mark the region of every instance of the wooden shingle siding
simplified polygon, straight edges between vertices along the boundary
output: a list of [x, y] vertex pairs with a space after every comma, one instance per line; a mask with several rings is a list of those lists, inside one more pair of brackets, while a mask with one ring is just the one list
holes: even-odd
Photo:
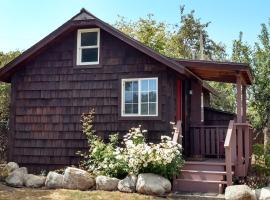
[[[30, 171], [48, 170], [74, 164], [78, 164], [79, 158], [75, 153], [79, 150], [86, 150], [87, 144], [84, 136], [81, 131], [80, 117], [82, 113], [88, 112], [90, 108], [95, 108], [95, 131], [106, 140], [111, 132], [119, 132], [122, 136], [132, 127], [141, 124], [144, 129], [148, 129], [147, 137], [154, 142], [159, 141], [160, 134], [169, 134], [171, 130], [168, 122], [176, 120], [176, 74], [165, 66], [104, 31], [101, 30], [100, 64], [95, 66], [75, 67], [76, 43], [76, 31], [69, 34], [56, 42], [20, 69], [12, 78], [13, 89], [12, 93], [16, 93], [13, 112], [15, 124], [12, 133], [12, 148], [11, 159], [23, 166], [29, 167]], [[146, 119], [142, 118], [128, 120], [121, 118], [120, 107], [121, 91], [120, 84], [121, 78], [137, 78], [140, 77], [159, 77], [159, 117]]]

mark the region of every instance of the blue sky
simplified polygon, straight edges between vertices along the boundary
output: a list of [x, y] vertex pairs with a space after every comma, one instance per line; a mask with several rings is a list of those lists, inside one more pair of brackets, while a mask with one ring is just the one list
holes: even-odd
[[154, 14], [155, 18], [160, 21], [165, 21], [170, 24], [176, 24], [179, 20], [179, 6], [184, 4], [187, 12], [194, 9], [197, 17], [200, 17], [202, 22], [212, 21], [208, 30], [210, 35], [214, 40], [222, 42], [227, 46], [230, 52], [232, 44], [232, 40], [238, 37], [240, 31], [244, 31], [244, 38], [249, 44], [253, 44], [257, 40], [257, 36], [260, 30], [260, 24], [268, 22], [270, 15], [270, 0], [175, 0], [83, 0], [0, 0], [0, 50], [5, 52], [18, 49], [25, 50], [37, 42], [58, 27], [77, 13], [83, 7], [101, 19], [109, 23], [113, 23], [117, 18], [117, 14], [136, 21], [140, 17], [144, 17], [149, 13]]

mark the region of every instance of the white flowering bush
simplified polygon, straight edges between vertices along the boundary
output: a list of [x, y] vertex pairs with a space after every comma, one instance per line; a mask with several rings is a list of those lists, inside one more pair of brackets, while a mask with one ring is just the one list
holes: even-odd
[[81, 120], [83, 132], [86, 136], [88, 144], [89, 150], [84, 153], [78, 152], [83, 158], [80, 164], [80, 167], [89, 171], [95, 175], [103, 175], [120, 178], [124, 178], [128, 173], [128, 168], [127, 164], [124, 160], [117, 157], [118, 153], [117, 153], [119, 148], [116, 146], [118, 142], [118, 134], [110, 135], [109, 143], [105, 143], [102, 139], [95, 134], [95, 130], [93, 130], [94, 111], [93, 108], [90, 112], [82, 115], [82, 120]]
[[102, 139], [95, 135], [92, 124], [94, 117], [94, 112], [92, 109], [89, 113], [82, 116], [82, 121], [83, 131], [87, 138], [88, 139], [89, 151], [84, 154], [81, 154], [84, 158], [80, 165], [97, 175], [105, 175], [119, 178], [123, 178], [128, 174], [151, 173], [158, 174], [167, 178], [171, 179], [180, 172], [180, 170], [184, 163], [181, 153], [182, 149], [181, 145], [174, 143], [170, 137], [166, 136], [161, 136], [161, 142], [157, 144], [149, 143], [145, 142], [145, 136], [146, 130], [142, 130], [140, 126], [136, 128], [131, 128], [129, 132], [124, 137], [121, 147], [117, 146], [118, 140], [118, 134], [111, 135], [109, 143], [104, 143]]
[[122, 151], [124, 155], [124, 160], [128, 163], [129, 167], [129, 172], [134, 174], [145, 173], [153, 173], [161, 175], [167, 178], [171, 179], [180, 172], [180, 170], [184, 163], [181, 152], [182, 148], [179, 144], [173, 142], [169, 136], [161, 136], [161, 142], [157, 144], [149, 143], [145, 143], [144, 132], [148, 132], [146, 130], [142, 130], [140, 126], [136, 128], [131, 128], [128, 134], [124, 136], [124, 147]]

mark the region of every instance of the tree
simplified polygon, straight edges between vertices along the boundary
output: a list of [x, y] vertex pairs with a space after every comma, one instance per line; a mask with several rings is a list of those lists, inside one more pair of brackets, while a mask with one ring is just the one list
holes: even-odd
[[115, 27], [128, 35], [136, 39], [158, 52], [169, 57], [176, 58], [185, 58], [185, 59], [194, 57], [192, 52], [194, 52], [197, 59], [201, 58], [200, 53], [201, 49], [203, 49], [204, 59], [210, 59], [220, 60], [225, 59], [226, 55], [225, 46], [212, 40], [208, 35], [207, 28], [210, 22], [204, 24], [199, 19], [195, 17], [195, 11], [191, 11], [189, 14], [184, 13], [184, 6], [180, 6], [180, 19], [178, 24], [172, 25], [162, 22], [157, 22], [154, 18], [153, 20], [154, 15], [149, 14], [146, 19], [141, 18], [137, 21], [128, 21], [123, 17], [119, 17], [119, 18], [114, 25]]
[[[0, 121], [7, 121], [9, 116], [9, 111], [10, 93], [10, 86], [9, 84], [1, 83], [0, 81]], [[2, 67], [22, 53], [19, 51], [13, 51], [6, 53], [0, 52], [0, 68]]]
[[256, 128], [260, 130], [263, 130], [265, 138], [265, 144], [269, 143], [270, 139], [270, 83], [269, 85], [270, 79], [270, 37], [269, 33], [270, 23], [270, 19], [268, 24], [261, 24], [261, 32], [259, 35], [259, 42], [255, 43], [254, 54], [253, 64], [254, 82], [251, 88], [252, 90], [252, 94], [251, 105], [253, 113], [252, 118], [253, 116], [253, 121]]

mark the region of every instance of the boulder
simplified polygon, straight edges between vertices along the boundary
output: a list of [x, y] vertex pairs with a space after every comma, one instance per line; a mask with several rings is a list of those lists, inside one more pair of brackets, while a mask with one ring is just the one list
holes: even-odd
[[9, 162], [8, 164], [1, 164], [0, 167], [0, 181], [4, 181], [13, 171], [19, 168], [19, 165], [17, 163], [13, 162]]
[[225, 199], [228, 200], [256, 200], [255, 194], [253, 192], [248, 186], [244, 185], [234, 185], [232, 186], [228, 186], [225, 191]]
[[92, 188], [95, 184], [95, 178], [90, 174], [86, 171], [76, 168], [71, 167], [67, 167], [64, 173], [63, 182], [63, 187], [67, 189], [73, 189], [86, 190]]
[[12, 172], [20, 167], [19, 166], [16, 162], [9, 162], [8, 164], [7, 162], [6, 168], [11, 172]]
[[63, 188], [63, 178], [64, 176], [55, 172], [51, 172], [53, 171], [49, 172], [46, 178], [45, 183], [45, 187], [49, 188], [50, 189]]
[[130, 193], [135, 192], [136, 188], [137, 176], [133, 175], [130, 175], [128, 176], [124, 179], [119, 181], [118, 186], [118, 190], [122, 192], [126, 192]]
[[112, 191], [117, 190], [118, 186], [118, 184], [120, 180], [116, 178], [114, 178], [103, 176], [97, 176], [96, 179], [96, 189], [99, 190]]
[[27, 173], [27, 168], [23, 167], [19, 168], [13, 171], [5, 180], [8, 185], [14, 187], [22, 187], [24, 184], [24, 177]]
[[260, 189], [256, 189], [255, 192], [255, 193], [257, 200], [270, 200], [270, 187], [268, 186], [269, 187], [265, 187]]
[[47, 177], [41, 176], [39, 176], [31, 174], [26, 174], [24, 177], [24, 185], [27, 187], [34, 188], [38, 188], [44, 186], [46, 178]]
[[136, 186], [136, 191], [139, 193], [151, 195], [162, 195], [166, 193], [171, 191], [171, 182], [167, 179], [161, 176], [155, 174], [149, 173], [138, 174], [138, 178]]

